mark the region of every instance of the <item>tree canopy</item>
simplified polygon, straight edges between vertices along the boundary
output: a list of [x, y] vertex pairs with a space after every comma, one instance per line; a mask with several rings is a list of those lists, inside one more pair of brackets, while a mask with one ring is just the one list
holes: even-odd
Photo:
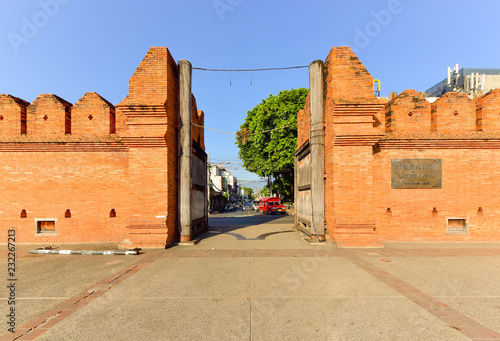
[[304, 88], [281, 91], [277, 96], [271, 95], [247, 113], [246, 119], [237, 135], [237, 144], [239, 148], [239, 158], [243, 161], [243, 165], [248, 171], [253, 172], [261, 176], [274, 176], [273, 191], [289, 197], [293, 194], [293, 178], [294, 156], [297, 145], [297, 114], [299, 110], [304, 108], [305, 99], [309, 90]]

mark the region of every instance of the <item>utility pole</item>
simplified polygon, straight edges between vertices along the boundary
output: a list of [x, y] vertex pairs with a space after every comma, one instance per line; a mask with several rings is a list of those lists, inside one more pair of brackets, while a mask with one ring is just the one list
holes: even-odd
[[191, 198], [192, 184], [192, 120], [191, 89], [192, 73], [192, 66], [190, 62], [186, 60], [179, 60], [179, 85], [180, 111], [179, 115], [180, 127], [179, 133], [180, 149], [180, 192], [179, 198], [180, 216], [181, 234], [180, 238], [181, 242], [186, 241], [190, 241], [192, 236]]
[[323, 62], [319, 59], [310, 64], [309, 70], [310, 78], [310, 106], [311, 110], [310, 121], [310, 153], [311, 157], [310, 161], [311, 173], [311, 194], [312, 216], [312, 232], [315, 233], [319, 241], [325, 241], [325, 235], [324, 229], [325, 201], [324, 166], [324, 151], [325, 147], [324, 142], [323, 115], [324, 102], [323, 79]]

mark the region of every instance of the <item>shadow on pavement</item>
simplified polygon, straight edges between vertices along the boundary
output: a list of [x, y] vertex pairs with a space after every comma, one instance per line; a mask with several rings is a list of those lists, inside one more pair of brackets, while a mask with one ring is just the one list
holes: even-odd
[[[226, 234], [234, 236], [239, 240], [264, 240], [268, 236], [273, 235], [278, 233], [291, 232], [293, 224], [293, 216], [283, 215], [271, 215], [245, 211], [238, 210], [240, 211], [228, 212], [225, 214], [219, 214], [209, 218], [209, 230], [196, 236], [196, 239], [205, 240], [220, 234]], [[265, 232], [255, 238], [248, 238], [238, 233], [238, 230], [253, 226], [263, 225], [264, 224], [272, 225], [275, 224], [290, 224], [290, 230], [273, 231]]]

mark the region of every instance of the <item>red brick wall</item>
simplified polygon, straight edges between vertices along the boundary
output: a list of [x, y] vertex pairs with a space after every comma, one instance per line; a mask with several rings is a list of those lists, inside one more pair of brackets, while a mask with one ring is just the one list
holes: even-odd
[[481, 130], [485, 132], [489, 132], [496, 133], [500, 132], [500, 89], [495, 89], [490, 92], [482, 96], [475, 99], [474, 101], [476, 105], [476, 115], [478, 130]]
[[[377, 222], [377, 234], [382, 241], [500, 241], [500, 230], [496, 213], [500, 205], [500, 198], [497, 194], [500, 190], [498, 176], [493, 170], [500, 166], [500, 149], [468, 149], [463, 147], [456, 149], [449, 146], [438, 149], [428, 149], [417, 145], [413, 148], [403, 149], [384, 148], [375, 158], [373, 168], [377, 170], [373, 175], [376, 196], [372, 213]], [[442, 189], [391, 189], [391, 158], [435, 158], [442, 159]], [[470, 234], [465, 235], [446, 235], [446, 218], [462, 218], [467, 219]], [[432, 214], [435, 207], [438, 214]], [[477, 212], [482, 207], [482, 215]], [[390, 213], [386, 212], [390, 207]]]
[[[1, 242], [5, 242], [6, 228], [17, 228], [16, 239], [17, 243], [40, 243], [44, 244], [59, 243], [102, 242], [121, 242], [124, 238], [126, 217], [130, 208], [127, 196], [123, 194], [128, 192], [128, 154], [125, 148], [115, 147], [116, 151], [102, 148], [73, 150], [59, 151], [56, 145], [46, 145], [35, 151], [23, 151], [21, 146], [1, 144], [0, 159], [0, 172], [2, 178], [0, 190], [5, 200], [0, 213], [2, 236]], [[35, 235], [36, 227], [35, 218], [57, 218], [57, 236]], [[110, 210], [115, 208], [116, 218], [110, 218]], [[71, 213], [71, 218], [65, 218], [65, 212], [69, 209]], [[27, 218], [21, 218], [21, 210], [26, 210]]]
[[[334, 99], [344, 99], [355, 100], [359, 98], [368, 98], [373, 97], [373, 79], [358, 58], [349, 47], [334, 47], [331, 50], [324, 64], [325, 76], [325, 98], [329, 100]], [[328, 108], [329, 103], [325, 103], [325, 108]]]
[[[425, 99], [422, 93], [412, 90], [407, 90], [389, 102], [373, 96], [372, 78], [349, 48], [333, 48], [325, 61], [325, 105], [324, 109], [325, 131], [325, 219], [330, 237], [338, 242], [342, 240], [339, 227], [365, 228], [380, 241], [500, 241], [500, 231], [494, 215], [500, 207], [500, 184], [496, 171], [500, 166], [500, 90], [495, 90], [473, 101], [462, 94], [448, 93], [432, 104]], [[391, 159], [405, 159], [442, 159], [442, 189], [391, 189]], [[467, 219], [469, 234], [446, 234], [447, 218]], [[299, 113], [298, 148], [309, 134], [309, 126], [301, 123], [301, 116], [307, 117], [306, 113]], [[368, 234], [363, 237], [348, 235], [359, 246], [371, 246]]]
[[26, 114], [29, 103], [25, 101], [15, 97], [8, 95], [0, 94], [0, 138], [18, 136], [22, 133], [26, 134]]
[[[205, 150], [204, 139], [204, 128], [199, 127], [195, 127], [198, 128], [195, 135], [194, 133], [193, 136], [193, 140], [197, 142], [203, 150], [204, 148]], [[193, 122], [199, 125], [200, 126], [204, 126], [204, 112], [201, 110], [197, 110], [197, 114], [193, 117]], [[193, 129], [195, 128], [194, 126]]]
[[310, 133], [310, 96], [308, 93], [305, 100], [304, 110], [299, 110], [297, 117], [298, 132], [297, 137], [297, 148], [299, 149], [305, 142], [309, 141]]
[[87, 92], [72, 108], [72, 116], [71, 120], [72, 126], [72, 130], [71, 134], [75, 136], [84, 136], [88, 135], [101, 136], [105, 136], [115, 132], [115, 107], [95, 92]]
[[192, 95], [192, 124], [193, 122], [192, 129], [192, 140], [196, 142], [204, 150], [204, 128], [202, 128], [204, 125], [204, 115], [203, 111], [197, 109], [196, 99]]
[[[152, 47], [130, 80], [128, 96], [115, 107], [96, 93], [86, 93], [74, 106], [55, 95], [40, 95], [32, 104], [8, 95], [0, 95], [0, 133], [0, 192], [8, 200], [0, 211], [0, 242], [6, 242], [6, 229], [17, 228], [18, 243], [61, 243], [106, 242], [119, 243], [124, 246], [158, 247], [167, 245], [178, 239], [177, 220], [177, 175], [179, 88], [177, 64], [166, 48]], [[36, 218], [57, 219], [57, 235], [36, 235]], [[21, 136], [21, 119], [27, 106], [27, 136]], [[203, 114], [195, 110], [196, 122], [203, 124]], [[204, 136], [201, 129], [196, 136], [202, 146]], [[155, 218], [160, 215], [168, 215], [167, 220]], [[71, 211], [71, 218], [65, 218], [66, 210]], [[112, 209], [116, 212], [116, 217], [109, 217]], [[28, 217], [20, 218], [24, 209]]]
[[372, 215], [373, 193], [373, 183], [372, 144], [383, 135], [383, 108], [386, 101], [376, 98], [373, 94], [373, 79], [352, 51], [346, 47], [332, 48], [325, 62], [325, 97], [324, 101], [325, 143], [325, 220], [330, 238], [335, 239], [336, 225], [372, 224], [374, 220]]
[[449, 92], [441, 97], [431, 105], [431, 122], [432, 130], [440, 134], [463, 136], [463, 134], [476, 131], [476, 119], [475, 106], [472, 100], [469, 99], [467, 95], [453, 92]]
[[[129, 239], [133, 245], [159, 245], [173, 242], [178, 236], [178, 218], [177, 205], [178, 201], [177, 174], [179, 89], [178, 72], [178, 66], [166, 47], [152, 47], [143, 60], [129, 81], [129, 94], [123, 101], [116, 106], [117, 118], [123, 117], [125, 123], [121, 127], [117, 121], [118, 134], [129, 149], [131, 172], [129, 180], [132, 190], [131, 196], [135, 205], [132, 210], [128, 225]], [[166, 223], [155, 216], [168, 215]]]
[[431, 104], [425, 99], [424, 94], [413, 90], [406, 90], [387, 104], [386, 107], [386, 117], [385, 122], [386, 128], [386, 132], [398, 135], [412, 135], [413, 138], [421, 134], [428, 134], [431, 130]]
[[72, 104], [57, 96], [52, 94], [40, 94], [35, 101], [30, 104], [27, 110], [27, 134], [32, 136], [59, 137], [71, 133], [71, 110]]

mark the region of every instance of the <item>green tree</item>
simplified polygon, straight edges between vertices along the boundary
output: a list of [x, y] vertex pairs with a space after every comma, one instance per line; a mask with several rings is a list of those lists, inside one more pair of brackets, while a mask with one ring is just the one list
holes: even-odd
[[273, 192], [279, 193], [289, 200], [293, 197], [293, 178], [294, 156], [297, 146], [297, 114], [299, 110], [304, 108], [305, 99], [309, 90], [304, 88], [281, 91], [277, 96], [271, 95], [247, 113], [246, 119], [237, 135], [237, 144], [239, 148], [239, 158], [243, 161], [243, 165], [247, 170], [264, 177], [271, 175], [274, 179]]
[[248, 198], [252, 198], [253, 196], [253, 192], [254, 192], [252, 188], [244, 187], [241, 188], [243, 189], [245, 194]]
[[269, 187], [265, 186], [259, 191], [260, 195], [265, 197], [268, 196], [268, 188]]

